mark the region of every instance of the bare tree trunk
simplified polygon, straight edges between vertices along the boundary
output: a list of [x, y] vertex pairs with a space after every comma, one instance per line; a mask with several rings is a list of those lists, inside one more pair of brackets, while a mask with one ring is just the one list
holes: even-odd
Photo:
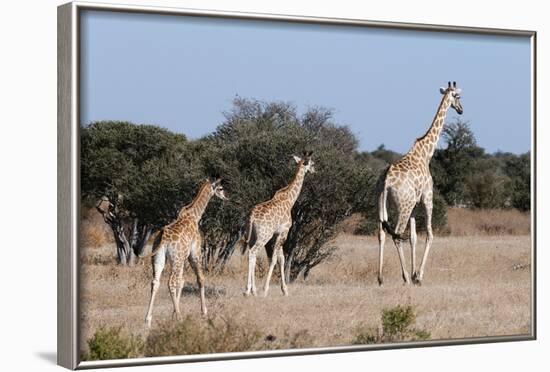
[[134, 217], [132, 221], [132, 226], [130, 236], [130, 245], [132, 252], [130, 266], [135, 262], [135, 256], [141, 256], [143, 252], [145, 245], [149, 238], [152, 232], [152, 228], [148, 225], [140, 225], [138, 218]]
[[124, 229], [121, 222], [117, 220], [111, 220], [108, 224], [112, 229], [116, 245], [117, 253], [117, 263], [120, 265], [129, 265], [133, 264], [133, 253], [130, 244], [125, 236]]
[[294, 256], [293, 251], [292, 251], [285, 260], [285, 282], [289, 283], [292, 282], [291, 277], [291, 270], [293, 262]]
[[147, 225], [143, 225], [139, 230], [139, 234], [133, 246], [133, 250], [135, 255], [140, 256], [144, 253], [143, 252], [145, 245], [153, 232], [153, 228], [151, 226]]
[[[130, 220], [121, 216], [118, 212], [118, 207], [107, 198], [104, 196], [96, 206], [97, 211], [102, 214], [104, 220], [110, 227], [113, 233], [116, 244], [117, 254], [117, 263], [120, 265], [127, 265], [131, 266], [135, 264], [137, 256], [142, 254], [144, 247], [152, 232], [152, 227], [140, 224], [139, 219], [134, 217]], [[130, 228], [125, 228], [130, 221], [131, 224]]]

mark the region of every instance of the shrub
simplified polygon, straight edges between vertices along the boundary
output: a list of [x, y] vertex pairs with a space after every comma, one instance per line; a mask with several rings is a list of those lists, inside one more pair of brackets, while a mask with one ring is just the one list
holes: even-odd
[[291, 349], [311, 347], [314, 342], [314, 338], [306, 329], [302, 329], [297, 331], [293, 333], [286, 331], [282, 337], [278, 337], [272, 334], [267, 335], [264, 339], [264, 343], [261, 349], [263, 350], [268, 349], [274, 350], [275, 349]]
[[356, 336], [354, 340], [353, 339], [352, 344], [357, 345], [372, 344], [381, 343], [379, 336], [372, 329], [361, 327], [356, 332]]
[[120, 327], [112, 328], [100, 327], [88, 341], [89, 352], [82, 355], [82, 360], [98, 360], [121, 359], [131, 358], [141, 356], [143, 349], [143, 343], [140, 338], [132, 335], [127, 335], [123, 334]]
[[428, 340], [431, 336], [427, 330], [413, 328], [416, 321], [416, 315], [412, 306], [403, 306], [399, 305], [392, 308], [383, 310], [381, 316], [381, 326], [378, 330], [374, 330], [363, 327], [359, 328], [355, 338], [352, 342], [354, 344], [368, 344], [394, 342]]
[[260, 333], [252, 326], [239, 324], [230, 319], [212, 318], [205, 320], [189, 315], [183, 321], [175, 323], [171, 321], [164, 322], [150, 332], [145, 343], [145, 356], [166, 356], [210, 353], [233, 352], [252, 350], [261, 338]]
[[530, 210], [530, 205], [531, 201], [530, 194], [531, 192], [530, 188], [531, 186], [530, 181], [531, 177], [530, 168], [531, 165], [530, 152], [517, 156], [509, 156], [505, 163], [505, 172], [511, 179], [509, 187], [511, 187], [511, 206], [522, 211]]

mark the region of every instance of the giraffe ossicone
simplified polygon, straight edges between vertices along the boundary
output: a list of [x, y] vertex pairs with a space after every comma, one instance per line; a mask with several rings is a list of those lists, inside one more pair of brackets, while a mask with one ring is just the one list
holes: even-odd
[[283, 249], [283, 245], [287, 237], [289, 229], [292, 225], [292, 218], [291, 211], [301, 191], [306, 173], [315, 173], [314, 163], [311, 157], [312, 152], [305, 152], [302, 157], [292, 156], [297, 164], [296, 172], [292, 181], [286, 186], [278, 190], [270, 200], [257, 204], [252, 210], [248, 218], [245, 235], [244, 249], [248, 249], [248, 274], [245, 295], [256, 295], [255, 274], [256, 259], [258, 251], [274, 238], [275, 240], [271, 257], [268, 256], [269, 266], [264, 288], [264, 296], [268, 295], [270, 280], [275, 266], [278, 260], [281, 274], [281, 288], [283, 295], [288, 296], [288, 291], [285, 279], [285, 259]]
[[[433, 182], [429, 167], [430, 161], [433, 155], [443, 128], [447, 111], [451, 107], [460, 115], [464, 112], [460, 100], [461, 91], [454, 82], [449, 81], [446, 88], [442, 87], [440, 91], [443, 96], [431, 125], [427, 132], [421, 137], [417, 139], [407, 154], [389, 166], [379, 180], [377, 185], [379, 220], [379, 260], [378, 279], [379, 285], [383, 285], [383, 257], [386, 232], [391, 235], [398, 252], [403, 280], [407, 285], [412, 281], [405, 267], [405, 260], [402, 245], [406, 238], [403, 234], [408, 224], [410, 225], [411, 263], [412, 278], [415, 284], [421, 284], [427, 259], [433, 240], [433, 233], [431, 224], [433, 205]], [[416, 245], [417, 237], [416, 232], [415, 207], [420, 201], [423, 205], [426, 213], [426, 227], [427, 233], [425, 250], [420, 267], [416, 271]], [[388, 195], [391, 197], [397, 210], [397, 224], [393, 230], [388, 222], [387, 201]]]
[[145, 321], [147, 327], [151, 326], [154, 301], [160, 284], [161, 275], [167, 259], [171, 262], [171, 270], [168, 285], [174, 308], [174, 314], [177, 320], [181, 319], [179, 304], [184, 283], [183, 276], [184, 265], [187, 260], [195, 273], [199, 287], [201, 311], [204, 316], [208, 313], [205, 301], [205, 288], [204, 277], [201, 266], [202, 235], [199, 228], [199, 222], [210, 200], [214, 195], [223, 200], [227, 200], [220, 178], [215, 180], [207, 180], [201, 185], [197, 194], [191, 203], [181, 208], [176, 220], [161, 229], [154, 241], [152, 252], [142, 258], [152, 256], [153, 276], [151, 286], [151, 295]]

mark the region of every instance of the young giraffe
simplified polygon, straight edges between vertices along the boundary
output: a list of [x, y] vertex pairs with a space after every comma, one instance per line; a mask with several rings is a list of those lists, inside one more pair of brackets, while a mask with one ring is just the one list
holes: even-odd
[[268, 257], [270, 264], [264, 288], [264, 296], [267, 296], [271, 277], [278, 258], [281, 275], [281, 288], [284, 295], [288, 295], [284, 272], [285, 259], [282, 247], [286, 239], [292, 223], [291, 210], [300, 193], [306, 172], [314, 173], [314, 163], [311, 159], [312, 152], [304, 153], [303, 159], [296, 156], [293, 157], [298, 165], [294, 179], [285, 187], [277, 191], [272, 199], [257, 205], [253, 208], [248, 219], [245, 248], [249, 248], [248, 260], [249, 260], [247, 285], [245, 295], [256, 295], [255, 274], [256, 257], [258, 250], [262, 248], [275, 236], [272, 256]]
[[145, 321], [148, 328], [151, 324], [154, 299], [160, 285], [160, 279], [167, 257], [171, 264], [171, 270], [168, 285], [173, 303], [176, 319], [180, 320], [179, 303], [184, 282], [183, 275], [185, 260], [188, 260], [195, 273], [200, 291], [201, 310], [203, 315], [208, 314], [205, 302], [204, 279], [201, 267], [201, 257], [202, 235], [199, 229], [199, 222], [212, 196], [215, 195], [221, 199], [227, 200], [220, 179], [213, 181], [208, 180], [202, 184], [196, 196], [191, 203], [181, 209], [176, 220], [163, 228], [156, 237], [152, 252], [144, 257], [152, 256], [153, 276], [151, 287], [151, 296]]
[[[397, 249], [401, 266], [403, 279], [408, 285], [410, 281], [409, 274], [405, 268], [402, 242], [406, 239], [403, 234], [410, 220], [411, 265], [412, 280], [417, 284], [421, 284], [428, 255], [433, 239], [431, 221], [433, 204], [433, 183], [429, 167], [429, 163], [433, 155], [443, 127], [447, 111], [451, 106], [460, 116], [463, 111], [460, 101], [460, 89], [456, 87], [456, 82], [449, 83], [447, 88], [440, 88], [442, 99], [431, 126], [424, 135], [416, 140], [413, 146], [406, 155], [389, 167], [381, 178], [379, 185], [379, 264], [378, 281], [381, 286], [383, 282], [383, 256], [385, 237], [385, 232], [389, 233], [392, 237]], [[425, 250], [419, 270], [416, 271], [415, 253], [417, 239], [415, 217], [413, 211], [415, 207], [421, 200], [426, 212], [426, 224], [427, 234]], [[397, 209], [398, 219], [394, 231], [389, 225], [386, 203], [388, 192], [390, 193]]]

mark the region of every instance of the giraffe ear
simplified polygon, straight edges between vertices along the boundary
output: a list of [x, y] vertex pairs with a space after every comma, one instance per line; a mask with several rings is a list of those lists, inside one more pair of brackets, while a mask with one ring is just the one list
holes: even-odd
[[293, 155], [293, 157], [297, 164], [298, 163], [302, 160], [300, 157], [299, 157], [295, 155]]
[[441, 94], [445, 94], [446, 92], [446, 88], [442, 87], [440, 87], [440, 92]]

